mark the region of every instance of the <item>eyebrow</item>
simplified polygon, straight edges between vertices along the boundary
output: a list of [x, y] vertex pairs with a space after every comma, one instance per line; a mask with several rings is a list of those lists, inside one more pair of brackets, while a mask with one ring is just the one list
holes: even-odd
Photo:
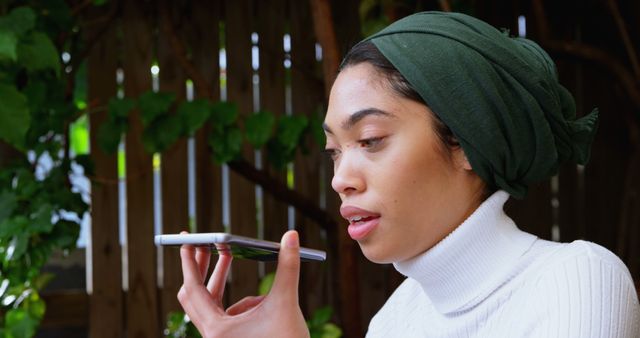
[[[388, 118], [395, 118], [396, 116], [388, 112], [375, 108], [367, 108], [358, 111], [351, 115], [341, 124], [341, 128], [345, 130], [349, 130], [360, 121], [366, 117], [374, 115], [383, 117]], [[333, 134], [333, 132], [326, 123], [322, 123], [322, 127], [327, 133]]]

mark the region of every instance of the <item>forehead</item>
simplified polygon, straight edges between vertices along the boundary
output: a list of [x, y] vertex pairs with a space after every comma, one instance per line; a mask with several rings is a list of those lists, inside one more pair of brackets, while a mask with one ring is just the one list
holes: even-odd
[[[373, 66], [366, 62], [345, 68], [337, 77], [331, 91], [325, 122], [329, 127], [337, 127], [352, 115], [365, 110], [377, 110], [387, 112], [397, 117], [403, 118], [415, 115], [424, 118], [424, 111], [416, 106], [423, 106], [411, 100], [401, 97], [393, 90], [384, 77], [377, 72]], [[383, 114], [368, 114], [367, 116], [385, 117]], [[418, 114], [415, 110], [421, 110]]]

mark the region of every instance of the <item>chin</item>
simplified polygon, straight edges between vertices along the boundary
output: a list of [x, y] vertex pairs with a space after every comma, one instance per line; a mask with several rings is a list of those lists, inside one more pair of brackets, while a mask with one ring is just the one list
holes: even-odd
[[382, 248], [377, 248], [373, 245], [359, 242], [358, 243], [364, 256], [370, 261], [377, 264], [389, 264], [395, 262], [394, 257], [386, 250]]

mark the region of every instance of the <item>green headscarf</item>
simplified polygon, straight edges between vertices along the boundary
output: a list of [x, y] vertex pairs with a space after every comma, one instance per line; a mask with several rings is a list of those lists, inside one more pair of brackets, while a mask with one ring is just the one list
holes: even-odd
[[546, 179], [556, 173], [560, 163], [567, 161], [585, 164], [590, 156], [590, 146], [597, 126], [598, 112], [596, 108], [588, 115], [577, 120], [575, 103], [570, 93], [559, 84], [555, 65], [547, 53], [535, 43], [523, 38], [512, 38], [482, 21], [460, 13], [424, 12], [405, 17], [363, 41], [371, 41], [409, 82], [431, 108], [452, 131], [460, 143], [475, 172], [491, 187], [505, 190], [518, 199], [526, 194], [528, 184]]

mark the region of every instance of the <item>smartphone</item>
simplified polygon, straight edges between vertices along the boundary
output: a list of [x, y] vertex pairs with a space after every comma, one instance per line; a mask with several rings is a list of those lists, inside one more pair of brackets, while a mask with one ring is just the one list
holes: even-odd
[[[184, 244], [188, 244], [196, 246], [208, 246], [214, 254], [225, 251], [231, 253], [233, 257], [249, 259], [261, 261], [277, 261], [280, 244], [275, 242], [224, 233], [192, 233], [188, 234], [164, 234], [155, 236], [155, 245], [179, 246]], [[300, 247], [300, 255], [302, 261], [324, 261], [326, 258], [326, 252], [318, 250]]]

